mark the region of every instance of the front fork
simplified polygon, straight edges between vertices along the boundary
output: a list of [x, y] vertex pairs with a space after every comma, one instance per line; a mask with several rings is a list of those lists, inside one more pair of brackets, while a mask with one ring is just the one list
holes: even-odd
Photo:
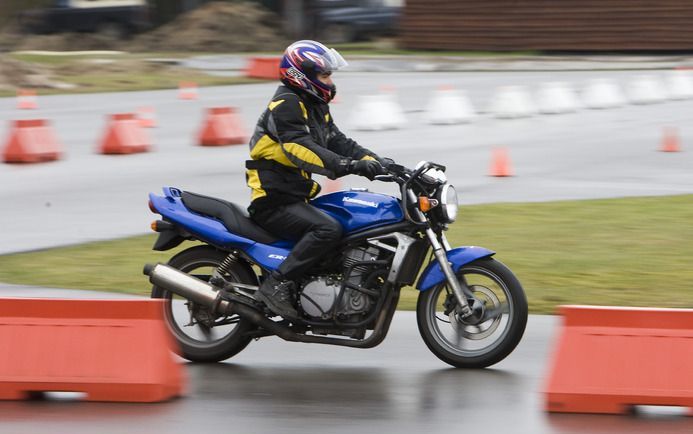
[[[435, 232], [429, 227], [426, 230], [426, 234], [433, 249], [433, 252], [451, 288], [460, 308], [462, 318], [468, 317], [474, 313], [469, 305], [465, 292], [471, 294], [471, 291], [466, 286], [463, 288], [456, 276], [447, 258], [446, 252], [452, 249], [444, 234], [441, 233], [442, 245]], [[426, 216], [418, 209], [414, 209], [414, 214], [420, 222], [427, 222]], [[415, 203], [416, 199], [413, 193], [409, 190], [409, 199]]]
[[466, 294], [472, 292], [467, 288], [463, 288], [461, 283], [457, 278], [447, 258], [446, 252], [451, 248], [444, 235], [442, 235], [442, 245], [434, 231], [428, 227], [426, 234], [431, 244], [435, 256], [451, 288], [460, 308], [462, 319], [474, 314], [469, 305]]

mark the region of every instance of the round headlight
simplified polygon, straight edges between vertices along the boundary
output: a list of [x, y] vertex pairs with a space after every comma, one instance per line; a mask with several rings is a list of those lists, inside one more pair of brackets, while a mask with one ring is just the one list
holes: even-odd
[[452, 185], [446, 183], [442, 186], [440, 198], [441, 202], [441, 208], [443, 216], [449, 224], [450, 223], [454, 222], [457, 216], [458, 208], [458, 200], [457, 193], [455, 189]]

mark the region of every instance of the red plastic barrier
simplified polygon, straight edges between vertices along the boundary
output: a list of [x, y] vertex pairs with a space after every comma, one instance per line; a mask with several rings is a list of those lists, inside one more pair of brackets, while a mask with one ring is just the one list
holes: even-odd
[[281, 58], [277, 57], [268, 58], [266, 57], [253, 57], [248, 59], [247, 65], [245, 69], [245, 76], [252, 78], [256, 78], [272, 80], [278, 80], [280, 77], [279, 69]]
[[30, 120], [18, 120], [13, 122], [8, 140], [5, 145], [3, 155], [3, 160], [8, 163], [30, 163], [47, 161], [51, 161], [59, 159], [62, 153], [61, 147], [56, 138], [53, 129], [46, 120], [40, 119], [34, 119]]
[[205, 119], [198, 135], [198, 144], [202, 146], [219, 146], [237, 144], [244, 144], [248, 143], [248, 137], [236, 109], [232, 107], [219, 107], [208, 109]]
[[54, 391], [85, 393], [88, 401], [156, 402], [166, 400], [181, 394], [185, 380], [182, 368], [174, 359], [172, 349], [175, 344], [163, 320], [162, 300], [74, 300], [52, 299], [20, 299], [0, 298], [0, 346], [3, 350], [0, 356], [0, 399], [25, 399], [30, 393]]
[[551, 412], [594, 413], [626, 413], [633, 405], [652, 405], [693, 407], [693, 310], [684, 309], [619, 308], [583, 306], [562, 306], [559, 311], [563, 316], [563, 326], [558, 338], [546, 391], [546, 409]]
[[100, 143], [99, 152], [105, 154], [129, 154], [133, 153], [146, 152], [150, 149], [151, 143], [144, 129], [141, 125], [137, 116], [132, 113], [126, 113], [111, 115], [106, 131]]

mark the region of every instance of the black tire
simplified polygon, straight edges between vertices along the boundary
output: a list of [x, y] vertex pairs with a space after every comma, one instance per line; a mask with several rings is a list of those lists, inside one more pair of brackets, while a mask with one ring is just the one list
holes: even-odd
[[[152, 286], [151, 298], [165, 299], [164, 310], [164, 316], [167, 324], [181, 350], [180, 355], [189, 361], [210, 363], [217, 362], [230, 358], [244, 349], [253, 338], [247, 337], [247, 333], [257, 327], [245, 319], [233, 318], [238, 323], [208, 328], [197, 324], [187, 333], [175, 318], [183, 319], [184, 314], [189, 315], [190, 308], [201, 309], [203, 314], [209, 311], [186, 300], [188, 311], [184, 311], [179, 304], [183, 299], [160, 287]], [[212, 267], [216, 269], [226, 257], [228, 253], [206, 246], [197, 246], [182, 251], [170, 259], [167, 265], [188, 273], [197, 269], [206, 268], [208, 276]], [[228, 277], [231, 281], [253, 285], [258, 285], [258, 280], [251, 267], [246, 262], [236, 262], [229, 269]], [[222, 330], [223, 336], [218, 339], [210, 339], [215, 329]], [[195, 335], [208, 335], [209, 339], [202, 340]]]
[[[499, 362], [509, 355], [520, 342], [526, 326], [528, 311], [526, 296], [520, 283], [510, 270], [503, 264], [491, 258], [485, 258], [463, 266], [457, 273], [458, 280], [464, 278], [476, 296], [485, 301], [486, 308], [505, 305], [508, 311], [500, 315], [497, 319], [485, 321], [478, 325], [463, 324], [453, 313], [445, 319], [443, 301], [447, 300], [457, 304], [446, 283], [441, 284], [419, 294], [417, 305], [417, 320], [420, 333], [428, 348], [442, 361], [459, 368], [484, 368]], [[446, 330], [450, 332], [452, 339], [446, 337]], [[463, 348], [472, 345], [479, 348]]]

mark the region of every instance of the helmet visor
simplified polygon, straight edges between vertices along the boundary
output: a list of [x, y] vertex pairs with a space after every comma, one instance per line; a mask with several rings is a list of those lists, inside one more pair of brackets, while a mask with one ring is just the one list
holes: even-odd
[[349, 65], [344, 58], [340, 54], [337, 50], [332, 48], [327, 50], [322, 56], [325, 65], [324, 68], [325, 72], [330, 72], [336, 71]]

